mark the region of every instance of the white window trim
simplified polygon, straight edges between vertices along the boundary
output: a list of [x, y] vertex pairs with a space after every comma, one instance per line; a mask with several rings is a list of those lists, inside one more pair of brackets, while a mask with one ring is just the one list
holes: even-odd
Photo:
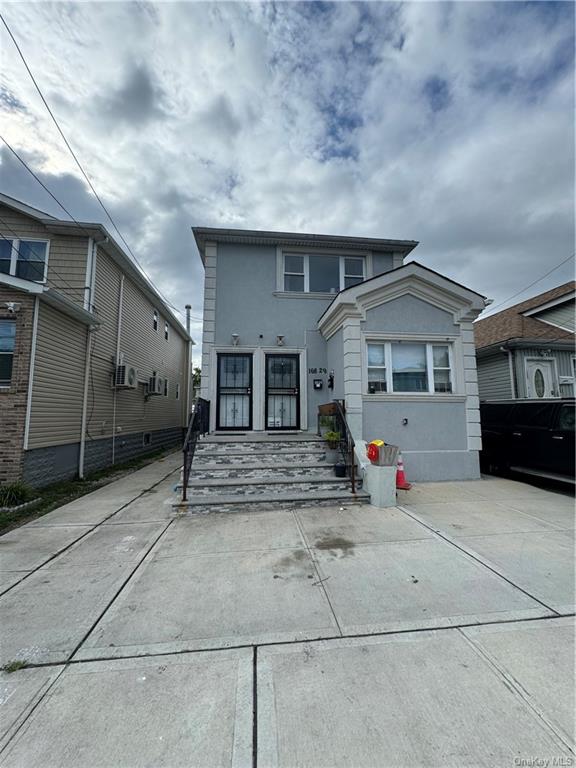
[[45, 284], [47, 281], [49, 256], [50, 254], [50, 240], [45, 238], [24, 237], [18, 238], [6, 237], [6, 240], [12, 242], [10, 262], [10, 270], [9, 275], [16, 278], [16, 267], [18, 259], [19, 246], [21, 241], [30, 242], [38, 242], [46, 244], [46, 257], [44, 263], [44, 275], [42, 280], [24, 280], [29, 283]]
[[[277, 283], [277, 292], [287, 296], [301, 296], [305, 294], [323, 298], [328, 297], [334, 298], [341, 291], [345, 289], [345, 259], [353, 259], [362, 262], [363, 268], [362, 282], [369, 278], [371, 270], [371, 260], [368, 253], [344, 253], [324, 251], [314, 252], [306, 252], [295, 249], [279, 250], [278, 264], [279, 272]], [[334, 293], [310, 291], [310, 279], [309, 260], [310, 256], [328, 256], [339, 259], [339, 291]], [[285, 275], [301, 275], [301, 272], [287, 272], [285, 268], [285, 256], [303, 256], [304, 284], [304, 291], [289, 291], [285, 289]], [[351, 274], [347, 277], [356, 277]]]
[[164, 337], [166, 341], [169, 341], [169, 331], [170, 327], [168, 322], [166, 320], [165, 322], [164, 333]]
[[160, 322], [160, 318], [158, 310], [154, 309], [153, 310], [153, 329], [155, 332], [159, 332]]
[[[459, 378], [456, 374], [455, 368], [454, 345], [457, 338], [435, 337], [426, 336], [417, 338], [406, 338], [401, 335], [396, 336], [387, 334], [382, 336], [372, 334], [365, 337], [362, 346], [362, 396], [367, 398], [390, 399], [401, 397], [412, 398], [453, 398], [460, 395], [459, 388]], [[392, 344], [397, 342], [424, 344], [426, 348], [426, 372], [427, 390], [422, 392], [394, 391], [393, 383]], [[449, 355], [451, 391], [446, 393], [435, 392], [434, 385], [433, 346], [447, 346]], [[372, 368], [385, 367], [387, 391], [371, 393], [368, 390], [368, 367]], [[384, 345], [385, 366], [368, 366], [368, 344]]]

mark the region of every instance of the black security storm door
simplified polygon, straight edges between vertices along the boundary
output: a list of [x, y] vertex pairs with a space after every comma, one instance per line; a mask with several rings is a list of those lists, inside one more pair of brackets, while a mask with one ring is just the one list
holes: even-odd
[[299, 361], [299, 355], [285, 355], [271, 354], [266, 356], [266, 390], [265, 394], [266, 410], [265, 416], [267, 429], [299, 429], [300, 425]]
[[218, 354], [217, 397], [217, 429], [230, 430], [248, 430], [252, 428], [252, 354], [234, 354], [222, 353]]

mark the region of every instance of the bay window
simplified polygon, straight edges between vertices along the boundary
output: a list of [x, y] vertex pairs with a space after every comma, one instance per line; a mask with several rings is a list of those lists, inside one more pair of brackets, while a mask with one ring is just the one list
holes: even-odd
[[365, 258], [334, 255], [328, 254], [309, 254], [285, 253], [283, 257], [283, 290], [287, 292], [325, 293], [333, 294], [364, 281], [366, 277]]
[[420, 342], [385, 341], [387, 342], [368, 342], [367, 347], [367, 390], [369, 394], [383, 393], [453, 393], [453, 378], [450, 345]]
[[31, 239], [13, 239], [1, 238], [0, 243], [0, 272], [29, 281], [44, 282], [46, 278], [46, 272], [48, 252], [48, 241]]

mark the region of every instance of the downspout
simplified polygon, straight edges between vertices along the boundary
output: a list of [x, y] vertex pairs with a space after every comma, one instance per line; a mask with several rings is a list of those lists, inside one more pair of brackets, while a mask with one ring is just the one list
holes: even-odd
[[[78, 475], [80, 479], [84, 479], [85, 448], [87, 425], [87, 412], [88, 390], [90, 371], [92, 348], [92, 339], [93, 327], [88, 327], [87, 332], [85, 354], [84, 387], [83, 392], [79, 457], [78, 470]], [[96, 268], [97, 254], [97, 246], [108, 241], [108, 238], [98, 241], [94, 241], [91, 237], [89, 241], [91, 247], [88, 256], [87, 274], [89, 272], [89, 279], [85, 291], [85, 308], [92, 313], [94, 300]]]
[[[124, 276], [122, 273], [120, 284], [118, 300], [118, 313], [117, 332], [115, 366], [120, 365], [120, 353], [122, 322], [123, 298]], [[117, 391], [114, 386], [113, 395], [113, 413], [112, 436], [112, 466], [115, 462], [116, 421]]]

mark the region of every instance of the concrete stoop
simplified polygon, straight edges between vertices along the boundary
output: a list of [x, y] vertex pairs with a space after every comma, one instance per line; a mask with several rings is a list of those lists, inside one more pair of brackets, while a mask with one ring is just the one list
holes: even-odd
[[[179, 511], [195, 513], [247, 511], [266, 509], [292, 509], [311, 505], [331, 506], [369, 503], [370, 497], [357, 482], [356, 494], [351, 494], [349, 478], [336, 478], [332, 465], [327, 461], [324, 441], [313, 437], [287, 440], [253, 439], [246, 441], [230, 438], [226, 441], [219, 437], [203, 439], [197, 446], [188, 487], [188, 501], [172, 505]], [[181, 483], [176, 487], [181, 492]]]

